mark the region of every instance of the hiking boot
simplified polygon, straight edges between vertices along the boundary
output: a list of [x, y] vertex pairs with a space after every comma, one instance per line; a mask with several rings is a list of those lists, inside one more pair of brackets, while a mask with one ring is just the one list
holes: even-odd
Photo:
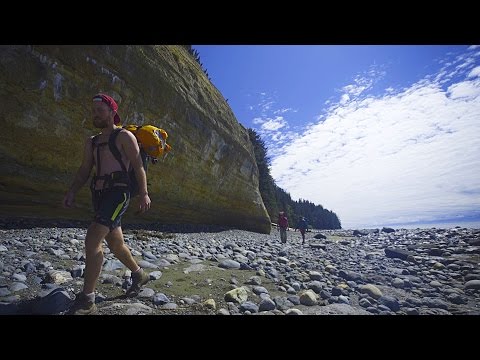
[[137, 273], [132, 273], [132, 283], [131, 287], [127, 290], [126, 295], [129, 297], [133, 297], [138, 295], [142, 286], [146, 284], [146, 283], [150, 281], [150, 275], [148, 274], [142, 269]]
[[83, 292], [80, 292], [80, 293], [76, 295], [75, 300], [68, 312], [69, 315], [84, 315], [95, 314], [97, 311], [97, 307], [95, 303], [89, 299], [88, 298]]

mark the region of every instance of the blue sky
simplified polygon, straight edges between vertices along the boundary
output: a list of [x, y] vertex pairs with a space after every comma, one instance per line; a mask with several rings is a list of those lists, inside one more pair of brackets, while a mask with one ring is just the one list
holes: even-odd
[[407, 45], [330, 45], [286, 45], [282, 46], [266, 45], [192, 45], [199, 51], [201, 60], [213, 83], [228, 101], [238, 121], [246, 127], [255, 129], [266, 143], [271, 161], [271, 173], [277, 184], [291, 195], [294, 200], [306, 199], [335, 212], [345, 228], [377, 227], [387, 225], [450, 221], [480, 221], [480, 46]]

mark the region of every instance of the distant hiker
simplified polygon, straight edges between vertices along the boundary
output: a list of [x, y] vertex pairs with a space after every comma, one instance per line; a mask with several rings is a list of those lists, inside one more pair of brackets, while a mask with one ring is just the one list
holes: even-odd
[[83, 291], [76, 295], [75, 301], [70, 310], [71, 314], [90, 314], [96, 312], [95, 297], [95, 288], [103, 263], [103, 240], [105, 239], [109, 248], [113, 253], [126, 267], [132, 271], [132, 285], [127, 291], [127, 296], [137, 295], [141, 286], [149, 282], [149, 275], [142, 270], [132, 256], [129, 248], [125, 245], [121, 225], [121, 218], [129, 206], [130, 196], [128, 173], [124, 170], [133, 167], [139, 185], [139, 213], [149, 210], [151, 203], [147, 190], [146, 176], [136, 138], [129, 130], [121, 130], [115, 140], [115, 144], [121, 155], [124, 166], [119, 163], [109, 149], [108, 142], [110, 136], [121, 120], [117, 112], [118, 106], [112, 97], [102, 94], [98, 94], [93, 97], [92, 113], [94, 126], [102, 131], [99, 135], [91, 136], [86, 139], [83, 151], [83, 160], [72, 184], [64, 197], [63, 202], [64, 207], [71, 208], [74, 203], [76, 193], [87, 181], [94, 166], [96, 171], [91, 182], [92, 201], [95, 213], [94, 218], [87, 231], [85, 242], [86, 261]]
[[287, 239], [287, 235], [286, 233], [288, 226], [288, 220], [284, 212], [282, 210], [279, 214], [277, 222], [277, 227], [279, 227], [280, 231], [280, 235], [281, 241], [282, 243], [286, 243]]
[[299, 229], [303, 239], [302, 244], [305, 244], [305, 232], [307, 228], [308, 227], [307, 222], [305, 217], [301, 217], [300, 221], [298, 223], [296, 229], [295, 227], [295, 232], [298, 228]]

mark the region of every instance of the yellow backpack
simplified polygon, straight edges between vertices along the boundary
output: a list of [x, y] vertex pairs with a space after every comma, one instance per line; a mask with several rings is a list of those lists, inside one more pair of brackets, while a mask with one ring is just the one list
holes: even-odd
[[[137, 179], [133, 168], [126, 169], [121, 158], [120, 152], [115, 144], [115, 140], [122, 128], [131, 132], [135, 135], [140, 148], [140, 153], [145, 171], [147, 174], [148, 166], [148, 160], [150, 159], [153, 164], [157, 163], [160, 156], [166, 157], [171, 148], [166, 142], [168, 135], [166, 131], [157, 127], [150, 125], [145, 125], [141, 126], [137, 125], [124, 125], [126, 126], [116, 128], [109, 137], [108, 145], [110, 150], [116, 159], [120, 164], [124, 173], [127, 173], [130, 191], [132, 197], [138, 195], [139, 187]], [[95, 137], [91, 142], [95, 145]]]
[[137, 139], [140, 147], [155, 163], [160, 156], [166, 157], [171, 149], [170, 145], [166, 143], [168, 136], [167, 132], [160, 128], [156, 127], [152, 125], [145, 125], [141, 126], [132, 124], [123, 126], [123, 128], [133, 133]]

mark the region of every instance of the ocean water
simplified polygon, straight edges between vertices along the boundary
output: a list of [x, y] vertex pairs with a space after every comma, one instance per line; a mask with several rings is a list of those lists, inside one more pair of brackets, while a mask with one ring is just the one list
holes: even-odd
[[390, 227], [399, 229], [400, 228], [410, 229], [423, 228], [427, 229], [432, 228], [442, 229], [446, 229], [458, 227], [465, 228], [471, 228], [480, 229], [480, 221], [476, 221], [472, 222], [449, 222], [439, 223], [417, 224], [406, 224], [390, 226]]
[[[418, 229], [416, 228], [425, 229], [429, 229], [433, 228], [440, 229], [448, 229], [457, 227], [466, 228], [480, 229], [480, 221], [467, 221], [465, 222], [452, 222], [430, 223], [426, 223], [394, 224], [379, 226], [373, 226], [363, 227], [363, 229], [371, 229], [386, 227], [396, 229]], [[356, 228], [350, 228], [353, 229], [362, 229], [360, 226]]]

